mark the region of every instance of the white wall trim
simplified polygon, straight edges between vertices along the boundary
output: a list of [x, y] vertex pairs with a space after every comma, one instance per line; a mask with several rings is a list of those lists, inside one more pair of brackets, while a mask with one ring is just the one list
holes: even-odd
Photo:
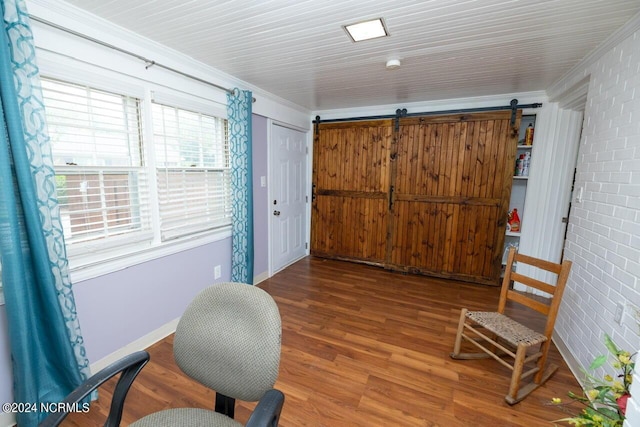
[[552, 338], [552, 341], [558, 350], [558, 351], [566, 363], [568, 367], [580, 385], [583, 389], [585, 388], [584, 379], [584, 374], [581, 366], [577, 360], [570, 351], [562, 339], [558, 335], [554, 330]]
[[564, 109], [568, 109], [578, 111], [584, 111], [586, 104], [587, 97], [590, 79], [588, 75], [570, 88], [558, 95], [558, 99], [554, 99], [551, 101], [558, 101], [559, 108]]
[[[576, 162], [580, 133], [582, 126], [582, 112], [559, 109], [557, 103], [548, 103], [540, 109], [536, 122], [529, 180], [524, 208], [522, 233], [519, 250], [528, 255], [558, 263], [561, 261], [566, 224], [562, 223], [562, 218], [567, 216], [571, 199], [571, 188]], [[529, 266], [519, 266], [518, 271], [544, 281], [553, 281], [555, 276]]]
[[[70, 4], [53, 0], [27, 0], [27, 9], [31, 15], [56, 24], [78, 33], [134, 53], [176, 70], [184, 70], [195, 77], [228, 88], [238, 87], [252, 91], [257, 100], [253, 107], [254, 113], [270, 117], [308, 129], [310, 125], [310, 110], [205, 64], [175, 50], [148, 39]], [[33, 21], [32, 26], [37, 47], [74, 58], [78, 57], [78, 52], [86, 52], [87, 44], [97, 57], [89, 58], [91, 63], [106, 62], [105, 66], [121, 66], [126, 63], [130, 65], [135, 64], [138, 77], [145, 76], [173, 76], [172, 72], [155, 67], [145, 68], [146, 64], [142, 61], [73, 35], [51, 28], [45, 24]], [[224, 92], [216, 90], [218, 99], [226, 99]]]
[[163, 339], [175, 332], [178, 323], [181, 318], [177, 318], [172, 321], [167, 323], [159, 328], [140, 338], [130, 343], [96, 362], [91, 364], [91, 372], [93, 374], [113, 363], [125, 356], [137, 351], [143, 350]]
[[122, 252], [115, 256], [108, 253], [97, 253], [93, 258], [85, 257], [79, 262], [70, 261], [70, 277], [73, 283], [77, 285], [84, 281], [118, 271], [156, 259], [164, 257], [230, 238], [232, 233], [229, 227], [212, 232], [190, 236], [166, 242], [160, 245], [148, 247], [143, 244], [131, 248], [130, 252]]
[[255, 285], [257, 285], [262, 282], [266, 280], [270, 277], [268, 271], [266, 271], [261, 273], [256, 276], [254, 276], [253, 283]]

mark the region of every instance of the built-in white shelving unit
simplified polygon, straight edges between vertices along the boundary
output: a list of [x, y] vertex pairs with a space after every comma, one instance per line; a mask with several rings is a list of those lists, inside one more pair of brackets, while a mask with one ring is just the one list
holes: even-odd
[[517, 164], [514, 164], [514, 172], [510, 202], [509, 207], [509, 212], [516, 208], [520, 221], [520, 231], [510, 231], [507, 229], [505, 240], [505, 245], [503, 259], [503, 265], [506, 265], [506, 255], [507, 251], [510, 246], [519, 246], [519, 242], [522, 230], [526, 227], [526, 213], [524, 210], [530, 168], [531, 164], [534, 160], [531, 156], [532, 148], [535, 143], [535, 131], [534, 132], [534, 142], [530, 145], [525, 145], [525, 136], [527, 127], [531, 124], [534, 129], [535, 129], [536, 114], [528, 114], [522, 116], [517, 146], [516, 161], [522, 157], [529, 157], [529, 161], [528, 170], [518, 172]]

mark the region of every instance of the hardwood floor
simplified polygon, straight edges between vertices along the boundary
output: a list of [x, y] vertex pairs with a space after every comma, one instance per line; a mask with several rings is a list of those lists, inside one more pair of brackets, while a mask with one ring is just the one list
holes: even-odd
[[[510, 406], [503, 401], [509, 385], [509, 371], [493, 360], [457, 361], [450, 359], [460, 307], [476, 310], [493, 310], [497, 305], [499, 288], [390, 272], [376, 267], [309, 257], [300, 261], [259, 285], [273, 296], [279, 307], [283, 321], [282, 354], [279, 379], [276, 385], [286, 396], [280, 424], [284, 427], [309, 426], [518, 426], [529, 427], [553, 425], [550, 421], [568, 416], [564, 408], [548, 405], [552, 397], [565, 397], [568, 391], [580, 392], [580, 387], [553, 345], [550, 354], [550, 361], [561, 366], [552, 379], [518, 405]], [[209, 408], [213, 405], [214, 393], [186, 377], [173, 362], [172, 336], [150, 347], [151, 360], [137, 379], [127, 399], [123, 421], [126, 425], [148, 413], [171, 407], [190, 406]], [[67, 426], [102, 425], [113, 387], [111, 381], [101, 389], [101, 396], [88, 414], [74, 414], [65, 422]], [[254, 404], [237, 402], [236, 419], [245, 422]]]

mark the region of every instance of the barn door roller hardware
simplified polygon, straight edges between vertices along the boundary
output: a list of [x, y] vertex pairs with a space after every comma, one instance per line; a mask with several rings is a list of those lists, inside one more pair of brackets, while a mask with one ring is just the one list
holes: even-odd
[[402, 117], [406, 117], [407, 115], [407, 110], [406, 108], [404, 109], [398, 109], [396, 110], [395, 121], [395, 131], [396, 133], [399, 132], [400, 120]]

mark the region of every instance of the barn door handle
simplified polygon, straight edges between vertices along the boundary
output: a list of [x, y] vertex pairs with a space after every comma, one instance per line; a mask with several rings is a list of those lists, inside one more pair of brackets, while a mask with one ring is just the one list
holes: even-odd
[[393, 200], [394, 186], [392, 186], [390, 187], [389, 196], [389, 210], [391, 210], [393, 205]]

